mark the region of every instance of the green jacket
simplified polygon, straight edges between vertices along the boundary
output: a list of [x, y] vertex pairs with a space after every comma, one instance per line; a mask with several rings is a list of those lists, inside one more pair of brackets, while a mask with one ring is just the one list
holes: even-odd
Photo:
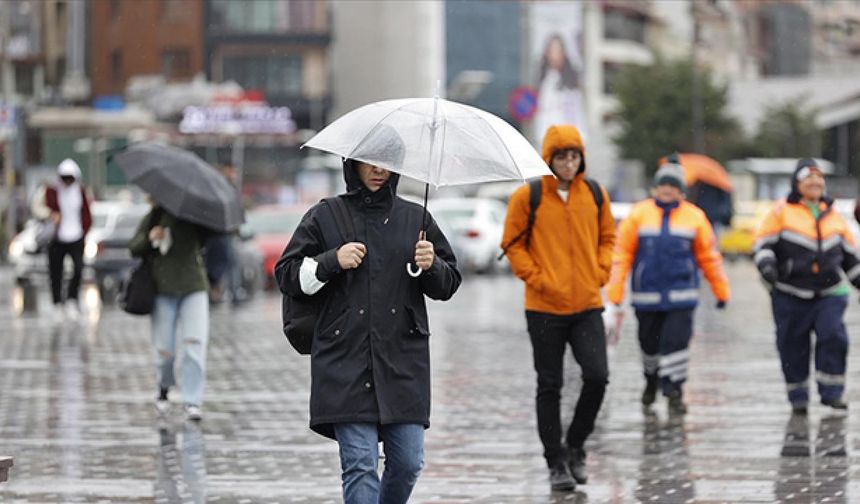
[[[156, 292], [160, 295], [181, 296], [200, 291], [208, 291], [209, 285], [200, 250], [211, 232], [197, 225], [178, 219], [166, 211], [155, 208], [142, 219], [128, 246], [132, 256], [141, 257], [147, 254], [153, 254], [153, 274], [156, 285]], [[153, 247], [148, 237], [150, 229], [156, 225], [171, 229], [172, 246], [164, 256]], [[156, 217], [158, 222], [152, 222]]]

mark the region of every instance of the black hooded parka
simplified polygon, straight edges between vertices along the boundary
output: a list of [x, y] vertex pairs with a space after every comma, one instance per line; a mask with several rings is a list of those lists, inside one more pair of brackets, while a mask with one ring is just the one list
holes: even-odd
[[347, 188], [345, 198], [355, 230], [355, 241], [365, 244], [367, 252], [359, 268], [342, 271], [336, 258], [337, 248], [325, 243], [320, 225], [320, 219], [332, 219], [322, 202], [306, 213], [276, 266], [276, 277], [282, 290], [293, 296], [302, 296], [299, 274], [303, 259], [310, 256], [318, 263], [316, 277], [327, 284], [314, 296], [326, 296], [314, 334], [311, 352], [311, 371], [310, 426], [317, 433], [334, 439], [333, 423], [367, 422], [381, 424], [416, 423], [429, 427], [430, 395], [429, 327], [425, 299], [446, 300], [453, 296], [462, 281], [451, 246], [432, 218], [428, 216], [427, 240], [434, 244], [435, 257], [432, 267], [415, 279], [408, 275], [405, 264], [413, 261], [423, 215], [423, 207], [395, 196], [399, 176], [393, 172], [386, 184], [375, 192], [368, 190], [361, 181], [352, 161], [346, 160], [343, 167]]

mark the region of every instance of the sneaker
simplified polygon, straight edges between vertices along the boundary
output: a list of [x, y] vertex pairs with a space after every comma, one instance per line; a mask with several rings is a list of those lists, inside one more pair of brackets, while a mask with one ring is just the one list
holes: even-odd
[[687, 408], [683, 401], [683, 396], [681, 390], [675, 390], [668, 395], [668, 407], [670, 415], [685, 415], [687, 412]]
[[170, 402], [166, 399], [160, 399], [160, 398], [155, 401], [155, 406], [156, 410], [160, 416], [167, 416], [170, 410]]
[[641, 399], [642, 404], [646, 406], [650, 406], [656, 401], [657, 387], [658, 384], [657, 379], [650, 378], [646, 378], [646, 386], [643, 392]]
[[847, 411], [848, 407], [847, 403], [846, 403], [840, 398], [836, 398], [834, 399], [830, 399], [828, 400], [822, 399], [821, 402], [822, 405], [828, 406], [834, 410]]
[[76, 300], [68, 300], [65, 305], [65, 314], [67, 319], [71, 321], [77, 321], [80, 317], [81, 312], [78, 304]]
[[569, 465], [572, 476], [578, 484], [586, 484], [588, 479], [585, 460], [586, 458], [586, 451], [582, 448], [571, 448], [569, 451]]
[[192, 421], [196, 422], [202, 420], [202, 412], [200, 407], [192, 404], [186, 404], [185, 409], [186, 420]]
[[560, 462], [551, 468], [549, 478], [552, 491], [574, 491], [576, 487], [576, 483], [571, 474], [567, 466], [564, 462]]
[[61, 324], [65, 319], [65, 311], [63, 305], [60, 303], [55, 303], [52, 307], [48, 313], [49, 321], [53, 324]]

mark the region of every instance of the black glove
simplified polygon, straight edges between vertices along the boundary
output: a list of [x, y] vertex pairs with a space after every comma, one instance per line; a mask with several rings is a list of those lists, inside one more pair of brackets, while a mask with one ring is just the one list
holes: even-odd
[[779, 275], [777, 268], [774, 262], [769, 261], [759, 266], [759, 270], [762, 277], [767, 283], [772, 284], [776, 283]]
[[726, 308], [727, 302], [725, 301], [718, 301], [716, 304], [716, 308], [720, 310], [724, 310]]

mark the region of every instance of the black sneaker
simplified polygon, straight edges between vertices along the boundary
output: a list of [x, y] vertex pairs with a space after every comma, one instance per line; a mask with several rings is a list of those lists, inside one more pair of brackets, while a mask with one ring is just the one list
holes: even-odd
[[573, 478], [567, 466], [564, 462], [561, 462], [550, 468], [550, 474], [549, 479], [552, 491], [574, 491], [576, 487], [576, 482]]
[[821, 402], [822, 405], [828, 406], [834, 410], [846, 411], [848, 409], [848, 405], [841, 398], [832, 399], [828, 400], [822, 399]]
[[799, 415], [803, 416], [807, 415], [808, 411], [808, 407], [806, 402], [799, 402], [795, 403], [792, 403], [792, 415]]
[[678, 390], [675, 390], [668, 395], [668, 407], [670, 415], [685, 415], [687, 412], [687, 408], [683, 401], [682, 391]]
[[586, 484], [588, 479], [585, 460], [586, 458], [586, 451], [582, 448], [569, 448], [569, 465], [572, 476], [578, 484]]
[[656, 378], [646, 378], [646, 386], [643, 392], [641, 399], [642, 404], [646, 406], [650, 406], [655, 402], [656, 398], [657, 390], [658, 386], [658, 382]]

